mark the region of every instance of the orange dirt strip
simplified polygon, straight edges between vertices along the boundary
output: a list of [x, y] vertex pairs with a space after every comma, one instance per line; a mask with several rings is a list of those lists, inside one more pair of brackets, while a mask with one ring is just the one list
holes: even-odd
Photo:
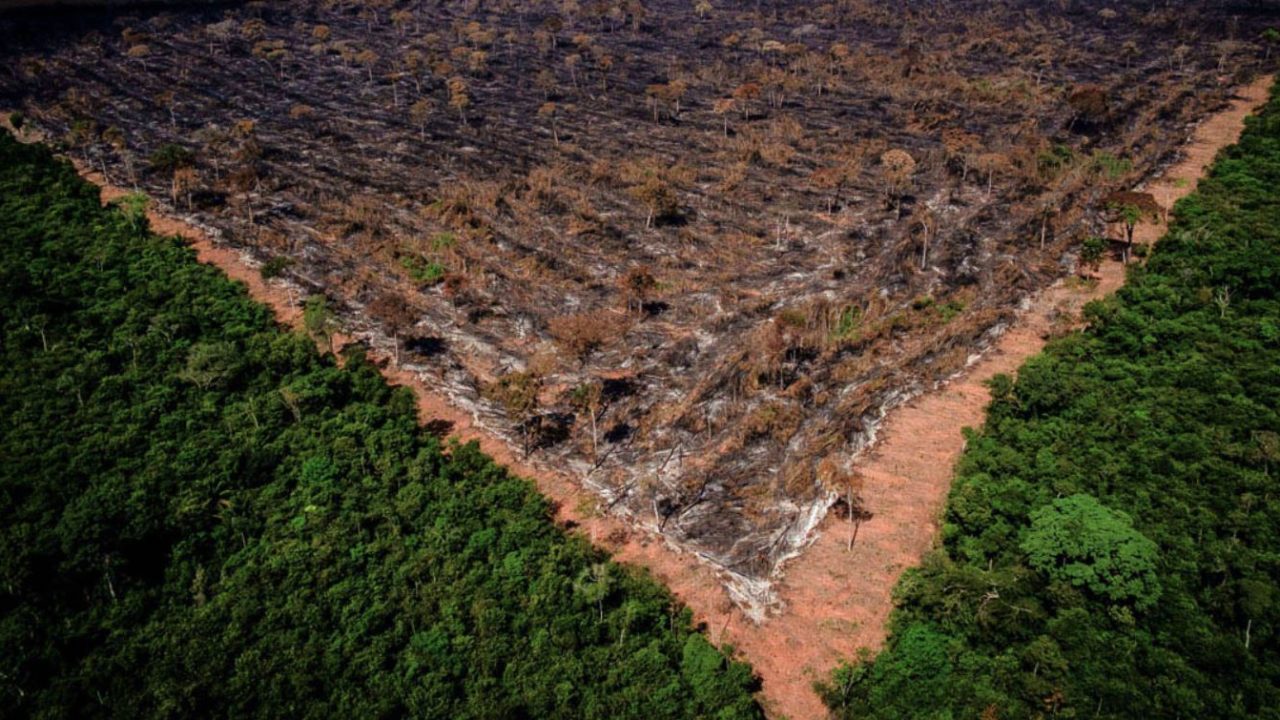
[[[762, 702], [770, 718], [800, 720], [825, 717], [826, 711], [811, 685], [862, 648], [878, 649], [884, 642], [892, 590], [903, 570], [917, 563], [934, 542], [954, 463], [963, 449], [962, 427], [981, 425], [989, 396], [983, 383], [997, 373], [1011, 373], [1042, 348], [1053, 320], [1068, 312], [1074, 317], [1085, 303], [1114, 291], [1123, 283], [1124, 271], [1118, 262], [1106, 262], [1096, 284], [1058, 283], [1040, 294], [1009, 331], [959, 378], [889, 413], [873, 452], [859, 466], [865, 481], [862, 504], [874, 517], [861, 524], [854, 549], [848, 552], [849, 525], [831, 516], [824, 521], [812, 546], [788, 564], [780, 588], [784, 611], [760, 623], [753, 622], [731, 603], [713, 568], [649, 535], [634, 530], [622, 519], [600, 513], [598, 498], [566, 474], [533, 459], [523, 459], [504, 442], [476, 427], [471, 418], [430, 389], [431, 378], [395, 368], [392, 360], [372, 351], [375, 360], [386, 361], [388, 381], [414, 389], [423, 421], [441, 420], [453, 423], [452, 435], [464, 442], [475, 440], [488, 455], [536, 483], [542, 493], [558, 504], [557, 521], [574, 524], [590, 541], [612, 553], [616, 561], [642, 567], [663, 583], [705, 623], [712, 641], [732, 644], [763, 679]], [[1273, 79], [1266, 77], [1240, 89], [1231, 106], [1203, 122], [1183, 150], [1185, 157], [1148, 188], [1165, 208], [1189, 192], [1219, 149], [1236, 141], [1247, 115], [1264, 102]], [[279, 281], [265, 281], [245, 257], [178, 217], [153, 210], [147, 214], [156, 233], [181, 236], [193, 247], [199, 260], [244, 283], [253, 298], [271, 307], [281, 323], [301, 327], [300, 298]], [[101, 187], [104, 204], [128, 193], [90, 168], [73, 160], [82, 176]], [[1138, 226], [1136, 241], [1151, 242], [1165, 232], [1163, 224]], [[31, 143], [44, 139], [30, 129], [20, 138]], [[0, 122], [11, 131], [5, 112]]]

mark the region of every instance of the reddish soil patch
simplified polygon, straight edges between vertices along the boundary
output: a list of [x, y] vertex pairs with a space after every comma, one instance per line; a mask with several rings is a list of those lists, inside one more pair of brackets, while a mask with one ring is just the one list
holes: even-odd
[[[827, 714], [812, 686], [842, 660], [853, 657], [860, 648], [876, 649], [884, 643], [893, 589], [902, 571], [918, 563], [934, 541], [953, 466], [965, 444], [959, 428], [981, 424], [989, 395], [984, 383], [998, 373], [1013, 373], [1028, 358], [1041, 350], [1050, 335], [1077, 321], [1083, 304], [1113, 292], [1124, 282], [1124, 266], [1111, 259], [1102, 266], [1095, 282], [1061, 281], [1038, 295], [994, 346], [956, 379], [890, 412], [873, 449], [858, 465], [863, 481], [862, 506], [871, 516], [859, 525], [853, 550], [848, 549], [852, 525], [831, 515], [820, 525], [817, 537], [802, 555], [788, 563], [779, 589], [783, 612], [757, 624], [732, 602], [715, 570], [667, 543], [636, 530], [621, 518], [600, 513], [598, 497], [564, 473], [533, 458], [521, 458], [507, 443], [478, 428], [473, 419], [431, 388], [429, 376], [394, 367], [394, 360], [377, 348], [370, 353], [390, 382], [414, 389], [423, 422], [451, 422], [450, 435], [464, 442], [475, 440], [494, 459], [536, 482], [541, 492], [558, 505], [557, 520], [581, 531], [590, 541], [612, 552], [616, 561], [643, 567], [693, 610], [714, 642], [732, 644], [763, 678], [762, 702], [771, 718], [819, 718]], [[1237, 139], [1246, 116], [1265, 101], [1273, 78], [1266, 76], [1241, 89], [1227, 108], [1204, 121], [1184, 148], [1182, 159], [1147, 188], [1165, 208], [1189, 192], [1219, 150]], [[272, 308], [280, 322], [297, 328], [301, 322], [300, 297], [284, 282], [263, 280], [255, 264], [244, 254], [219, 243], [200, 227], [153, 211], [147, 214], [155, 232], [184, 237], [200, 259], [245, 284], [252, 297]], [[113, 201], [129, 191], [106, 182], [101, 174], [74, 160], [82, 176], [101, 187], [103, 203]], [[1138, 243], [1153, 243], [1166, 229], [1162, 223], [1140, 225], [1135, 236]], [[44, 139], [29, 130], [22, 138], [27, 142]]]

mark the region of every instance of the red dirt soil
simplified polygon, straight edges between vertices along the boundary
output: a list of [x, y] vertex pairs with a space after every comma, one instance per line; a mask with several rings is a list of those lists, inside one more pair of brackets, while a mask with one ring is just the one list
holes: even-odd
[[[1026, 359], [1039, 352], [1063, 316], [1076, 321], [1084, 304], [1113, 292], [1124, 282], [1124, 267], [1116, 260], [1103, 263], [1095, 283], [1061, 281], [1039, 294], [998, 342], [961, 375], [889, 413], [871, 452], [857, 466], [863, 481], [862, 506], [872, 517], [861, 523], [853, 550], [847, 550], [852, 525], [828, 515], [812, 544], [786, 567], [779, 591], [784, 611], [757, 624], [731, 602], [713, 568], [601, 511], [598, 497], [556, 469], [521, 458], [504, 442], [475, 427], [471, 418], [430, 389], [429, 378], [394, 367], [394, 361], [375, 350], [370, 353], [390, 382], [415, 390], [421, 420], [452, 422], [452, 436], [463, 442], [476, 441], [489, 456], [537, 484], [540, 491], [558, 505], [557, 521], [572, 526], [623, 563], [644, 568], [694, 611], [714, 642], [731, 644], [764, 680], [760, 700], [771, 718], [798, 720], [826, 717], [827, 712], [813, 688], [842, 660], [853, 658], [861, 647], [876, 650], [884, 643], [894, 587], [902, 571], [917, 564], [935, 541], [955, 462], [964, 448], [963, 427], [981, 425], [990, 396], [984, 382], [999, 373], [1013, 374]], [[1178, 162], [1147, 188], [1165, 208], [1189, 192], [1220, 149], [1236, 141], [1246, 117], [1265, 101], [1273, 79], [1266, 76], [1239, 90], [1230, 106], [1200, 123]], [[154, 232], [186, 239], [202, 262], [215, 266], [245, 285], [253, 298], [271, 307], [281, 323], [297, 328], [302, 324], [301, 300], [284, 282], [263, 280], [257, 268], [238, 252], [215, 241], [201, 229], [153, 210], [147, 213]], [[112, 202], [130, 191], [110, 184], [97, 172], [76, 162], [80, 175], [101, 187], [103, 203]], [[1151, 244], [1165, 232], [1164, 223], [1139, 225], [1134, 241]], [[20, 138], [31, 143], [42, 139], [30, 131]]]

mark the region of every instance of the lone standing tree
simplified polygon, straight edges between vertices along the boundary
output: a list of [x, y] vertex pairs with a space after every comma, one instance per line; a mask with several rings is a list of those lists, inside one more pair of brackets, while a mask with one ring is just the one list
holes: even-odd
[[472, 103], [466, 82], [461, 76], [454, 76], [448, 80], [446, 84], [449, 95], [449, 105], [458, 112], [464, 125], [467, 125], [467, 116], [466, 112]]
[[364, 66], [366, 70], [368, 84], [373, 85], [373, 69], [379, 60], [379, 55], [371, 49], [365, 49], [357, 54], [355, 58], [357, 62]]
[[411, 119], [414, 123], [418, 125], [421, 140], [425, 142], [426, 134], [426, 127], [434, 111], [434, 104], [430, 98], [423, 97], [418, 99], [411, 105], [409, 110]]
[[1103, 200], [1108, 217], [1108, 221], [1120, 223], [1125, 231], [1125, 245], [1123, 260], [1127, 265], [1131, 254], [1136, 226], [1143, 221], [1154, 221], [1160, 216], [1161, 206], [1150, 193], [1130, 191], [1118, 191], [1110, 194]]
[[303, 312], [303, 321], [306, 332], [318, 343], [323, 343], [331, 354], [335, 352], [333, 334], [338, 328], [337, 318], [324, 295], [313, 295], [306, 299]]
[[523, 454], [526, 458], [531, 452], [531, 443], [534, 421], [538, 408], [538, 395], [541, 389], [541, 379], [533, 372], [512, 372], [504, 375], [485, 387], [482, 393], [485, 397], [501, 404], [505, 410], [509, 419], [517, 426], [521, 433]]
[[394, 362], [397, 368], [400, 364], [401, 342], [402, 335], [415, 324], [417, 317], [404, 299], [393, 293], [383, 292], [369, 306], [370, 312], [376, 317], [382, 320], [387, 331], [392, 336], [394, 352]]
[[630, 189], [631, 195], [644, 204], [647, 211], [645, 229], [652, 228], [655, 218], [661, 219], [675, 214], [679, 210], [678, 197], [670, 184], [656, 175], [650, 175], [641, 183]]
[[728, 123], [728, 116], [735, 106], [736, 100], [731, 97], [727, 98], [721, 98], [716, 100], [713, 105], [712, 110], [714, 114], [719, 115], [723, 118], [723, 136], [728, 137], [729, 124]]
[[554, 142], [559, 145], [559, 139], [557, 121], [557, 111], [558, 107], [556, 103], [548, 101], [542, 104], [539, 108], [537, 113], [538, 117], [548, 121], [552, 132]]
[[572, 390], [571, 401], [575, 409], [589, 420], [591, 437], [591, 449], [593, 462], [597, 458], [598, 450], [598, 440], [597, 423], [602, 397], [602, 383], [595, 381], [589, 381], [579, 385]]
[[632, 269], [619, 279], [618, 283], [626, 305], [627, 312], [643, 312], [644, 304], [658, 289], [658, 283], [656, 279], [648, 269], [641, 267]]
[[902, 149], [890, 149], [883, 153], [880, 158], [885, 189], [897, 216], [901, 217], [901, 203], [916, 168], [916, 162], [912, 156]]

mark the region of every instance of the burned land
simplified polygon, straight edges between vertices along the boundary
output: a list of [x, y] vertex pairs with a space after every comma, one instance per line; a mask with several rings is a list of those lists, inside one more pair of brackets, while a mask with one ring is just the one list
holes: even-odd
[[601, 497], [601, 506], [720, 567], [735, 597], [758, 610], [771, 601], [770, 579], [836, 501], [857, 487], [857, 462], [887, 409], [959, 371], [1011, 322], [1024, 299], [1075, 269], [1081, 242], [1104, 231], [1108, 201], [1166, 164], [1193, 124], [1256, 71], [1272, 50], [1246, 8], [1118, 2], [673, 2], [370, 2], [258, 2], [223, 8], [0, 18], [0, 101], [118, 184], [135, 185], [175, 213], [211, 230], [310, 301], [308, 323], [319, 334], [339, 329], [383, 350], [524, 454], [572, 473]]

